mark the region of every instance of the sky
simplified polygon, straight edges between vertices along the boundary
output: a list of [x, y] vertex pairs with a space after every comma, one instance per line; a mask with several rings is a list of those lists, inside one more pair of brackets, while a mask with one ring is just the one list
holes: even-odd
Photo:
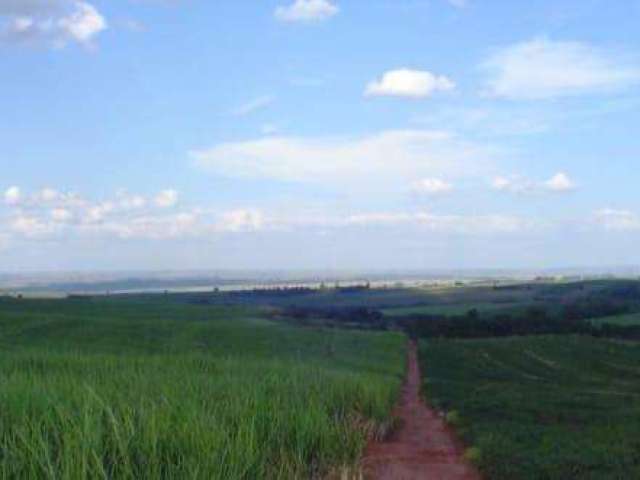
[[0, 271], [256, 269], [421, 269], [590, 267], [640, 265], [640, 173], [640, 0], [562, 0], [249, 0], [0, 0]]

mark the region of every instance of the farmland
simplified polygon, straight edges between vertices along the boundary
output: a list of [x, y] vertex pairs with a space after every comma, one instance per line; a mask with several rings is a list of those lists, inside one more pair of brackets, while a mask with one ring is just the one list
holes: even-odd
[[307, 478], [355, 465], [369, 436], [384, 434], [404, 370], [404, 337], [393, 333], [340, 332], [282, 326], [259, 317], [254, 309], [238, 307], [199, 307], [168, 303], [160, 297], [143, 301], [113, 299], [0, 301], [0, 478]]
[[494, 480], [507, 479], [589, 479], [640, 478], [640, 344], [626, 344], [580, 336], [543, 336], [539, 337], [475, 340], [430, 340], [422, 342], [422, 359], [425, 376], [425, 391], [432, 404], [445, 411], [458, 431], [472, 448], [471, 453], [487, 478]]
[[0, 299], [0, 478], [225, 478], [327, 478], [358, 470], [364, 449], [371, 439], [383, 439], [399, 425], [390, 415], [404, 377], [407, 335], [419, 339], [425, 398], [444, 414], [469, 448], [469, 456], [489, 479], [583, 479], [632, 478], [639, 475], [640, 427], [640, 344], [630, 341], [640, 333], [634, 320], [640, 311], [640, 281], [596, 281], [592, 282], [437, 288], [301, 288], [224, 292], [137, 294], [99, 297], [75, 296], [65, 299]]

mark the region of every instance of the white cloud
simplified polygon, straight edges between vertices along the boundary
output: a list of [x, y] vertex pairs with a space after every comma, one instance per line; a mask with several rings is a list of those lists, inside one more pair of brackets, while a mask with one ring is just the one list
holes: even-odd
[[567, 174], [563, 172], [559, 172], [544, 183], [547, 190], [554, 192], [566, 192], [574, 190], [576, 186], [575, 182], [569, 178]]
[[140, 195], [131, 194], [126, 191], [122, 190], [116, 193], [118, 203], [120, 207], [126, 210], [135, 210], [143, 208], [148, 204], [146, 198]]
[[240, 232], [260, 231], [266, 224], [266, 220], [263, 213], [259, 210], [243, 209], [239, 209], [224, 213], [217, 225], [218, 231]]
[[53, 189], [49, 188], [43, 188], [35, 197], [36, 201], [44, 203], [50, 203], [55, 202], [63, 196], [59, 192]]
[[4, 195], [5, 203], [9, 205], [16, 205], [20, 203], [22, 199], [22, 194], [20, 188], [16, 186], [12, 186], [6, 190]]
[[564, 172], [559, 172], [547, 180], [541, 182], [537, 182], [521, 176], [500, 176], [493, 179], [491, 185], [494, 190], [515, 194], [555, 193], [566, 193], [575, 190], [577, 187], [576, 183]]
[[84, 204], [84, 201], [76, 194], [72, 192], [61, 192], [52, 188], [46, 187], [26, 198], [23, 203], [30, 208], [35, 208], [47, 206], [57, 206], [61, 207], [74, 206], [80, 206]]
[[404, 224], [413, 225], [431, 231], [443, 233], [476, 234], [507, 233], [515, 233], [541, 227], [538, 223], [518, 217], [498, 214], [482, 215], [444, 215], [427, 212], [405, 213], [371, 213], [351, 216], [347, 220], [347, 224], [363, 226], [368, 225], [397, 225]]
[[168, 215], [160, 214], [147, 214], [130, 218], [125, 218], [113, 219], [99, 226], [93, 233], [101, 233], [114, 234], [118, 237], [124, 239], [143, 238], [141, 239], [163, 240], [191, 236], [204, 232], [204, 226], [199, 223], [199, 214], [196, 212], [180, 212]]
[[66, 35], [69, 39], [73, 39], [79, 43], [87, 44], [98, 33], [105, 29], [107, 25], [103, 16], [90, 4], [82, 2], [77, 2], [75, 10], [69, 15], [60, 19], [58, 23], [59, 27]]
[[392, 96], [412, 98], [422, 98], [427, 97], [439, 91], [452, 91], [455, 87], [455, 83], [445, 76], [437, 75], [427, 71], [423, 71], [407, 69], [399, 69], [386, 72], [380, 79], [370, 82], [365, 90], [365, 96]]
[[92, 41], [98, 34], [107, 28], [107, 21], [92, 4], [81, 1], [28, 1], [21, 8], [17, 8], [15, 0], [7, 2], [0, 0], [0, 16], [4, 13], [5, 21], [0, 17], [0, 40], [11, 43], [40, 44], [61, 48], [73, 42], [89, 47], [93, 45]]
[[540, 99], [571, 95], [611, 91], [636, 84], [640, 81], [640, 67], [631, 63], [614, 52], [603, 51], [584, 43], [576, 42], [556, 42], [543, 37], [510, 46], [497, 51], [483, 63], [482, 67], [489, 75], [486, 92], [490, 96], [514, 99]]
[[26, 237], [33, 238], [46, 236], [52, 234], [55, 230], [55, 225], [51, 222], [44, 220], [35, 216], [19, 214], [13, 218], [10, 224], [11, 230]]
[[512, 193], [526, 193], [532, 189], [532, 184], [528, 180], [524, 180], [520, 177], [508, 177], [500, 176], [492, 179], [491, 185], [494, 190]]
[[257, 111], [262, 110], [273, 104], [275, 100], [275, 97], [267, 95], [268, 96], [262, 96], [251, 100], [246, 103], [239, 106], [232, 111], [233, 115], [238, 116], [244, 116], [249, 115]]
[[73, 218], [73, 214], [70, 210], [62, 208], [56, 208], [51, 211], [51, 218], [54, 222], [63, 223], [70, 222]]
[[403, 190], [417, 178], [469, 176], [478, 174], [488, 168], [495, 153], [491, 148], [465, 142], [450, 133], [434, 130], [399, 130], [352, 138], [329, 138], [280, 137], [276, 136], [241, 142], [223, 143], [209, 149], [191, 152], [195, 165], [207, 171], [224, 176], [246, 178], [263, 178], [287, 181], [312, 183], [355, 190], [395, 189]]
[[12, 186], [4, 194], [5, 203], [9, 205], [20, 205], [26, 208], [37, 208], [49, 206], [77, 206], [83, 204], [83, 200], [76, 194], [72, 192], [63, 192], [47, 187], [29, 195], [25, 195], [18, 186]]
[[161, 208], [169, 208], [174, 206], [177, 204], [179, 195], [177, 191], [172, 189], [168, 189], [159, 193], [154, 199], [155, 205]]
[[633, 231], [640, 230], [640, 216], [637, 214], [628, 210], [624, 210], [608, 208], [603, 208], [593, 213], [593, 220], [595, 224], [607, 230], [614, 231]]
[[104, 202], [99, 204], [91, 206], [85, 211], [84, 218], [84, 222], [91, 224], [94, 223], [102, 223], [109, 214], [115, 211], [115, 205], [111, 202]]
[[10, 200], [18, 198], [18, 202], [8, 203], [13, 209], [8, 226], [10, 231], [16, 234], [31, 238], [38, 238], [59, 235], [110, 234], [123, 238], [166, 238], [195, 233], [204, 226], [197, 223], [198, 210], [166, 213], [166, 209], [177, 204], [178, 194], [175, 190], [164, 190], [155, 197], [153, 202], [149, 202], [145, 197], [122, 190], [117, 192], [114, 198], [95, 202], [85, 199], [74, 193], [64, 193], [52, 188], [45, 188], [29, 195], [23, 195], [18, 187], [13, 187], [8, 191]]
[[[277, 232], [305, 230], [311, 232], [323, 232], [330, 230], [370, 228], [394, 228], [398, 227], [442, 234], [480, 235], [493, 234], [511, 234], [539, 228], [540, 222], [514, 216], [497, 214], [477, 215], [452, 215], [423, 211], [371, 211], [359, 213], [347, 212], [336, 213], [333, 209], [314, 208], [306, 211], [302, 206], [291, 205], [285, 209], [279, 208], [270, 213], [258, 208], [221, 209], [199, 208], [168, 210], [152, 202], [132, 209], [121, 199], [141, 197], [134, 194], [119, 192], [112, 199], [97, 201], [87, 199], [63, 206], [56, 205], [55, 201], [64, 202], [65, 198], [61, 194], [49, 196], [51, 204], [14, 205], [5, 225], [0, 221], [0, 231], [7, 242], [24, 238], [32, 240], [91, 238], [97, 236], [107, 238], [161, 240], [184, 238], [210, 239], [223, 233], [238, 234], [253, 232]], [[42, 192], [24, 197], [31, 198], [42, 196]], [[45, 189], [51, 192], [60, 192], [53, 189]]]
[[454, 186], [450, 183], [438, 178], [426, 178], [416, 182], [412, 186], [412, 190], [416, 193], [430, 195], [441, 195], [449, 193], [453, 190]]
[[280, 6], [276, 8], [274, 15], [278, 20], [286, 22], [303, 22], [320, 21], [325, 20], [335, 15], [339, 12], [339, 8], [329, 0], [294, 0], [293, 4], [286, 6]]

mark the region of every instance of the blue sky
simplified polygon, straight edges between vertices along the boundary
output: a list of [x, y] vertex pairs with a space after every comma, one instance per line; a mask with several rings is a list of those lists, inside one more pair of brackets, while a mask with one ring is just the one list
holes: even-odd
[[0, 270], [184, 269], [203, 268], [436, 268], [601, 266], [639, 264], [640, 216], [638, 185], [640, 82], [640, 1], [583, 0], [512, 2], [493, 0], [277, 0], [244, 1], [160, 0], [0, 0], [0, 50], [2, 74], [0, 129]]

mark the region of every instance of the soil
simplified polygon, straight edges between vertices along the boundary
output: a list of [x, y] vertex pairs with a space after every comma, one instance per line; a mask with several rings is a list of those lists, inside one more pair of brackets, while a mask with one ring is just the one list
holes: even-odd
[[440, 414], [427, 406], [420, 395], [421, 377], [416, 342], [410, 342], [408, 350], [408, 369], [407, 378], [398, 404], [393, 414], [399, 419], [400, 427], [388, 440], [382, 443], [371, 443], [367, 448], [363, 461], [363, 473], [366, 480], [481, 480], [480, 475], [474, 467], [463, 459], [464, 447]]

